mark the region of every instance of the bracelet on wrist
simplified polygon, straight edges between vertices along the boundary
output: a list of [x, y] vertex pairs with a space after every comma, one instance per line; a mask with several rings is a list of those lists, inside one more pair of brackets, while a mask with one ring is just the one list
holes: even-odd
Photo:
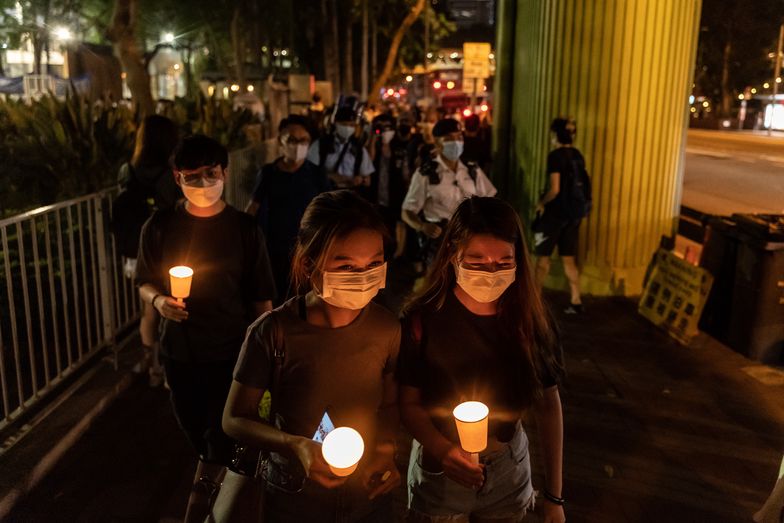
[[555, 496], [549, 492], [545, 489], [541, 492], [543, 493], [543, 497], [548, 501], [554, 504], [561, 506], [565, 505], [565, 499], [560, 497]]
[[163, 295], [161, 294], [155, 294], [150, 302], [152, 306], [155, 310], [155, 300], [159, 297]]

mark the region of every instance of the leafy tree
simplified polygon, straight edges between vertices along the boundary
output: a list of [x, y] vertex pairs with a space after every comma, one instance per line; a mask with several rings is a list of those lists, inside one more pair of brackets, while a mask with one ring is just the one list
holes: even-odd
[[779, 25], [784, 21], [784, 2], [780, 0], [769, 0], [751, 3], [741, 0], [703, 0], [700, 37], [695, 78], [695, 91], [719, 103], [720, 116], [729, 116], [733, 99], [749, 85], [759, 85], [772, 79], [773, 68], [769, 53], [776, 51]]

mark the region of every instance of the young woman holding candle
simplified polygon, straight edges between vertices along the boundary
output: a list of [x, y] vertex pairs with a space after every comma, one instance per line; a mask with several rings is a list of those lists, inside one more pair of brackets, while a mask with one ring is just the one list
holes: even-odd
[[[247, 328], [258, 316], [272, 308], [275, 289], [263, 236], [254, 219], [228, 205], [221, 199], [228, 161], [228, 151], [217, 142], [205, 136], [195, 135], [182, 140], [174, 158], [175, 174], [187, 200], [171, 209], [155, 212], [143, 227], [136, 273], [141, 299], [162, 316], [160, 347], [174, 411], [179, 423], [199, 457], [194, 484], [184, 521], [204, 521], [209, 500], [227, 465], [231, 465], [235, 444], [221, 429], [222, 412], [232, 379], [232, 371]], [[171, 274], [170, 268], [185, 266]]]
[[[394, 461], [394, 439], [398, 421], [394, 375], [400, 339], [400, 324], [395, 316], [371, 301], [385, 283], [384, 239], [388, 235], [383, 221], [371, 204], [352, 191], [342, 190], [318, 195], [310, 204], [303, 215], [292, 265], [292, 274], [298, 295], [258, 320], [249, 330], [234, 372], [234, 379], [224, 413], [223, 426], [226, 433], [250, 446], [270, 452], [263, 476], [265, 488], [264, 513], [266, 523], [316, 521], [382, 522], [395, 521], [388, 494], [401, 480]], [[347, 477], [336, 476], [322, 456], [322, 448], [313, 439], [326, 410], [336, 427], [345, 426], [358, 430], [364, 441], [364, 454], [355, 473]], [[258, 406], [266, 390], [272, 390], [273, 425], [261, 422]], [[331, 463], [333, 470], [352, 465]]]
[[[562, 413], [557, 383], [560, 367], [554, 355], [560, 350], [553, 324], [535, 283], [519, 218], [512, 207], [499, 199], [475, 197], [462, 202], [446, 228], [444, 240], [421, 289], [405, 308], [399, 368], [401, 420], [415, 438], [409, 466], [410, 522], [454, 521], [518, 522], [534, 504], [527, 438], [521, 422], [522, 414], [530, 407], [535, 415], [544, 458], [544, 505], [545, 523], [565, 522], [562, 496]], [[478, 401], [490, 408], [486, 449], [479, 456], [479, 465], [461, 446], [452, 409], [466, 401]]]

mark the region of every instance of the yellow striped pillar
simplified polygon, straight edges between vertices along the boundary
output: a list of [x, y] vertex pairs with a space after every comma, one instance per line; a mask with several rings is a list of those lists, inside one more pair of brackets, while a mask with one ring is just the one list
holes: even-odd
[[[583, 290], [591, 294], [639, 294], [645, 270], [663, 235], [673, 235], [679, 211], [688, 105], [696, 51], [701, 0], [499, 0], [497, 53], [501, 74], [496, 83], [496, 109], [505, 113], [496, 117], [496, 163], [505, 167], [494, 172], [499, 185], [529, 219], [546, 183], [546, 158], [550, 148], [548, 126], [554, 117], [567, 114], [577, 121], [576, 146], [583, 152], [593, 185], [594, 210], [580, 228], [580, 258]], [[563, 285], [562, 277], [554, 275], [550, 284]]]

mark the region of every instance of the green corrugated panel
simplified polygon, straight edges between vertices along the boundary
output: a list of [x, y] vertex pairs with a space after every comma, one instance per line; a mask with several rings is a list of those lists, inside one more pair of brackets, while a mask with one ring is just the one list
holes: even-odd
[[545, 187], [546, 156], [550, 149], [548, 124], [556, 115], [570, 115], [578, 119], [577, 145], [585, 155], [594, 186], [595, 211], [582, 227], [580, 257], [586, 267], [584, 272], [587, 291], [631, 294], [639, 292], [642, 274], [662, 234], [672, 234], [679, 203], [687, 109], [696, 46], [700, 0], [518, 0], [500, 0], [498, 61], [510, 60], [513, 65], [505, 88], [497, 90], [497, 110], [509, 111], [496, 143], [508, 147], [509, 168], [496, 172], [496, 178], [510, 200], [519, 206], [524, 217], [532, 218], [533, 205]]

